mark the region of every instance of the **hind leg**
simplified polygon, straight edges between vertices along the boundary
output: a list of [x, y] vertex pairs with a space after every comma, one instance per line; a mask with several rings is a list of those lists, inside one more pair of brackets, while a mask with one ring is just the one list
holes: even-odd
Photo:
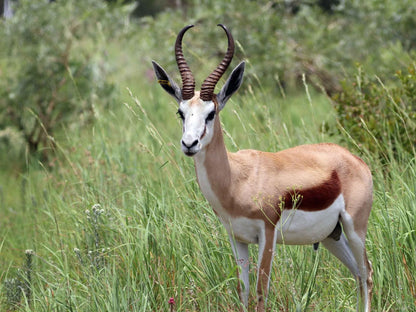
[[[371, 264], [367, 258], [364, 249], [364, 257], [363, 261], [359, 261], [358, 263], [364, 262], [365, 269], [360, 268], [357, 263], [356, 257], [351, 249], [347, 240], [344, 234], [341, 234], [339, 241], [329, 237], [322, 241], [322, 243], [326, 249], [327, 249], [334, 255], [348, 268], [355, 278], [359, 284], [358, 297], [359, 304], [364, 304], [364, 311], [369, 312], [370, 310], [370, 306], [372, 287], [372, 278], [371, 280], [372, 272]], [[364, 281], [361, 276], [368, 276]], [[358, 304], [357, 311], [360, 311]]]
[[330, 237], [329, 237], [322, 241], [322, 243], [326, 249], [327, 249], [341, 261], [350, 271], [354, 276], [354, 277], [358, 278], [359, 272], [358, 266], [354, 256], [350, 248], [347, 240], [344, 234], [342, 233], [339, 239], [340, 240], [336, 240]]
[[373, 283], [372, 280], [372, 274], [373, 272], [371, 264], [367, 257], [365, 246], [365, 239], [357, 233], [354, 229], [354, 224], [352, 218], [347, 212], [343, 212], [341, 217], [341, 221], [345, 232], [348, 239], [348, 243], [351, 251], [356, 263], [358, 270], [358, 276], [356, 275], [357, 280], [359, 285], [359, 303], [356, 311], [361, 311], [360, 306], [366, 312], [370, 312], [371, 306], [371, 299]]
[[370, 312], [371, 305], [372, 285], [373, 287], [372, 276], [373, 270], [370, 262], [368, 261], [364, 244], [361, 240], [355, 240], [354, 238], [350, 240], [351, 248], [358, 265], [359, 275], [357, 280], [359, 285], [359, 306], [361, 306], [365, 312]]
[[364, 261], [366, 266], [367, 272], [367, 277], [366, 281], [367, 285], [367, 305], [368, 307], [366, 311], [370, 312], [371, 308], [371, 302], [373, 290], [373, 278], [372, 280], [373, 271], [371, 261], [369, 261], [367, 255], [366, 250], [364, 250]]

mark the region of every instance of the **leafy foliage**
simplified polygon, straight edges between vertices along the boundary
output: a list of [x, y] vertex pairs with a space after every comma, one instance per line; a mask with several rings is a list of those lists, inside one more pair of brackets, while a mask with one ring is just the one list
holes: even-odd
[[[331, 95], [341, 91], [340, 81], [347, 75], [354, 75], [354, 63], [360, 62], [369, 74], [376, 74], [381, 77], [393, 76], [396, 69], [405, 69], [415, 55], [413, 43], [415, 17], [412, 13], [416, 8], [412, 1], [405, 0], [392, 2], [383, 0], [357, 1], [318, 1], [244, 1], [232, 0], [228, 1], [192, 0], [179, 11], [164, 11], [154, 18], [141, 19], [153, 59], [163, 60], [163, 64], [172, 64], [172, 53], [168, 53], [169, 43], [173, 46], [174, 36], [186, 24], [195, 24], [200, 25], [185, 37], [185, 50], [190, 42], [190, 52], [185, 52], [192, 68], [202, 71], [209, 70], [218, 60], [225, 49], [218, 30], [214, 26], [220, 22], [231, 28], [234, 36], [238, 40], [236, 59], [245, 58], [248, 62], [247, 79], [252, 82], [257, 82], [266, 89], [276, 93], [296, 90], [303, 87], [303, 74], [308, 83], [319, 90], [323, 89]], [[161, 41], [167, 48], [159, 51]]]
[[416, 67], [414, 63], [405, 73], [397, 71], [398, 85], [389, 89], [378, 79], [371, 79], [360, 67], [355, 82], [344, 82], [343, 87], [343, 92], [334, 96], [335, 107], [339, 123], [342, 128], [360, 147], [385, 159], [406, 153], [410, 156], [414, 156], [416, 147]]
[[1, 46], [6, 48], [2, 53], [0, 62], [5, 71], [0, 72], [0, 129], [11, 129], [22, 136], [32, 154], [42, 151], [41, 159], [46, 160], [51, 148], [54, 148], [54, 137], [56, 130], [64, 125], [68, 126], [76, 121], [78, 125], [87, 122], [92, 115], [95, 104], [108, 102], [114, 86], [106, 79], [107, 67], [104, 47], [102, 43], [102, 26], [108, 13], [104, 2], [96, 0], [80, 1], [60, 1], [52, 3], [48, 1], [20, 1], [14, 17], [3, 21], [1, 29]]

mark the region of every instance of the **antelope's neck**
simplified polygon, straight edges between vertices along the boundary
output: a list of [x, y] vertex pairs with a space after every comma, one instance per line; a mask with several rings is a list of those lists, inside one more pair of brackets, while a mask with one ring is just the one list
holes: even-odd
[[222, 215], [227, 212], [224, 210], [224, 201], [226, 203], [231, 181], [231, 172], [230, 165], [219, 119], [219, 115], [215, 121], [213, 138], [209, 144], [194, 157], [195, 167], [198, 183], [203, 194], [212, 206], [217, 215]]

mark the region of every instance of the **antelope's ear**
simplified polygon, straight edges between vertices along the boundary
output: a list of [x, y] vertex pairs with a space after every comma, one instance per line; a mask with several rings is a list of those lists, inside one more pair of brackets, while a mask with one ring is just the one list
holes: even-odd
[[161, 66], [154, 61], [152, 61], [154, 71], [158, 80], [158, 82], [167, 93], [169, 93], [178, 103], [182, 101], [181, 89], [180, 88], [176, 83], [166, 72]]
[[237, 65], [236, 67], [232, 72], [230, 76], [227, 80], [225, 84], [220, 91], [217, 96], [218, 106], [219, 104], [219, 110], [222, 110], [226, 103], [233, 94], [238, 90], [242, 83], [245, 66], [245, 62], [244, 61]]

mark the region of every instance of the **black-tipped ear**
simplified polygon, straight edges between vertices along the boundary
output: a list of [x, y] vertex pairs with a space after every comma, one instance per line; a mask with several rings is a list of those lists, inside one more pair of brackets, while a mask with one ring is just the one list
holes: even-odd
[[217, 96], [217, 100], [219, 105], [219, 110], [222, 110], [226, 103], [233, 94], [238, 90], [242, 83], [245, 66], [245, 62], [244, 61], [237, 65], [236, 67], [232, 72], [230, 76], [227, 80], [225, 84], [220, 91]]
[[174, 80], [173, 80], [159, 64], [154, 61], [152, 61], [154, 71], [158, 80], [158, 82], [163, 88], [166, 91], [173, 97], [175, 98], [178, 103], [182, 100], [181, 90]]

